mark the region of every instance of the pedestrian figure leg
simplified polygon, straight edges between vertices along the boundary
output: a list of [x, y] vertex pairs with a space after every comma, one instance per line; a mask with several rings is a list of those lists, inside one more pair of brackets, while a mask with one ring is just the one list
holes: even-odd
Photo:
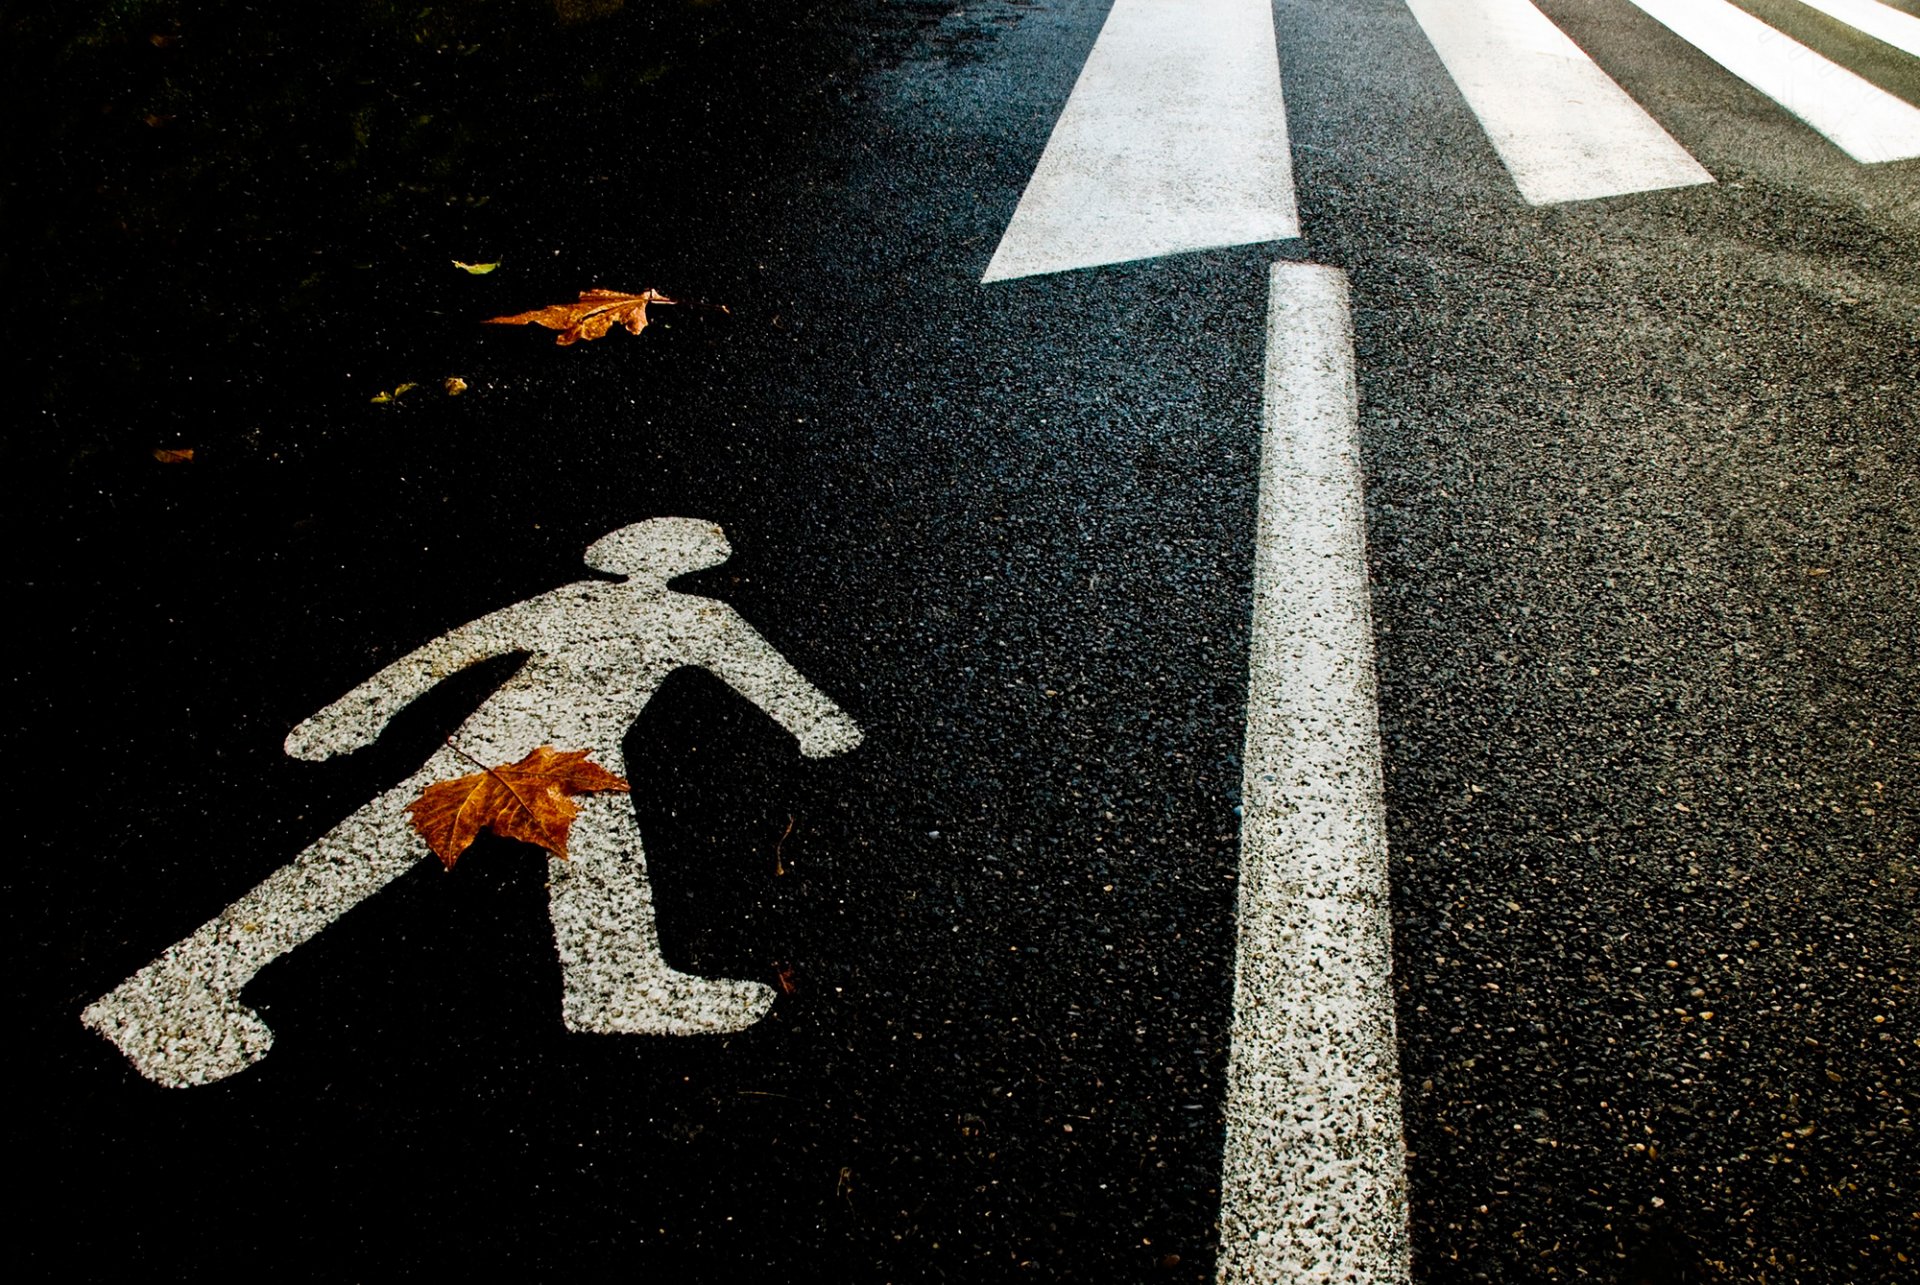
[[274, 1039], [261, 1017], [240, 1001], [241, 991], [263, 967], [312, 938], [329, 924], [430, 854], [410, 827], [405, 809], [427, 782], [445, 777], [456, 764], [443, 750], [413, 777], [371, 801], [201, 927], [83, 1011], [82, 1022], [115, 1044], [145, 1077], [172, 1088], [209, 1083], [237, 1073], [265, 1056]]
[[757, 1022], [772, 1007], [773, 988], [754, 982], [696, 977], [670, 968], [662, 957], [648, 872], [632, 800], [623, 794], [583, 796], [568, 844], [569, 860], [550, 860], [550, 915], [563, 974], [563, 1018], [569, 1030], [584, 1032], [681, 1035], [739, 1031]]

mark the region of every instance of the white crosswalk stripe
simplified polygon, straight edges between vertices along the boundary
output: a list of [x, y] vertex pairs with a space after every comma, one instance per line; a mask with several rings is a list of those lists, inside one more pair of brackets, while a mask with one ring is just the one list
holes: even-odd
[[1722, 0], [1630, 0], [1637, 6], [1726, 69], [1801, 119], [1857, 161], [1879, 163], [1920, 157], [1920, 110]]
[[1117, 0], [983, 279], [988, 282], [1203, 249], [1291, 238], [1300, 235], [1271, 9], [1266, 0]]
[[1806, 5], [1870, 36], [1916, 57], [1920, 57], [1920, 19], [1873, 0], [1800, 0]]
[[[982, 279], [988, 282], [1301, 235], [1271, 9], [1257, 0], [1117, 0]], [[1527, 203], [1544, 205], [1706, 184], [1715, 180], [1699, 161], [1530, 0], [1405, 0]], [[1920, 157], [1920, 109], [1722, 0], [1631, 0], [1634, 5], [1865, 165]], [[1803, 0], [1808, 6], [1902, 52], [1920, 57], [1920, 19], [1875, 0]]]
[[1413, 12], [1528, 203], [1541, 205], [1713, 182], [1711, 175], [1529, 0], [1406, 0]]

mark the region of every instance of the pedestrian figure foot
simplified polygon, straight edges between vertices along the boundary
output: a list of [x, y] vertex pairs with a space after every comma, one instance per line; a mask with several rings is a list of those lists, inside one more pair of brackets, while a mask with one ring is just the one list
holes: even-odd
[[577, 974], [571, 977], [563, 1003], [563, 1017], [568, 1030], [585, 1033], [689, 1035], [739, 1032], [755, 1024], [772, 1008], [776, 993], [771, 986], [749, 981], [701, 978], [662, 967], [645, 975], [618, 978], [610, 988], [584, 984]]
[[189, 1087], [214, 1082], [238, 1073], [266, 1056], [273, 1043], [272, 1032], [256, 1012], [184, 970], [167, 968], [164, 957], [85, 1009], [82, 1023], [115, 1044], [145, 1077], [167, 1087]]

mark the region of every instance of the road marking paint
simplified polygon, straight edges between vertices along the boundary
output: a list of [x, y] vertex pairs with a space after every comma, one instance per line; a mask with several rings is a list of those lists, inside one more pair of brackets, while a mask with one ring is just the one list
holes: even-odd
[[[685, 665], [707, 667], [796, 736], [802, 753], [815, 758], [845, 752], [861, 741], [859, 728], [723, 602], [666, 589], [669, 579], [723, 563], [731, 551], [720, 527], [690, 518], [645, 521], [613, 532], [586, 550], [588, 565], [629, 579], [568, 584], [453, 630], [394, 663], [293, 730], [284, 744], [289, 755], [314, 761], [371, 745], [398, 711], [457, 671], [491, 657], [528, 652], [527, 661], [453, 735], [464, 755], [444, 747], [405, 782], [368, 803], [222, 912], [84, 1011], [83, 1022], [119, 1047], [141, 1074], [169, 1088], [205, 1084], [235, 1074], [267, 1055], [273, 1033], [239, 995], [260, 969], [305, 942], [430, 854], [404, 811], [426, 784], [471, 772], [471, 762], [512, 763], [541, 744], [591, 751], [595, 762], [624, 775], [622, 740], [664, 678]], [[683, 1035], [744, 1029], [769, 1011], [774, 991], [762, 983], [690, 976], [668, 967], [661, 955], [641, 837], [630, 797], [608, 793], [579, 800], [566, 860], [549, 860], [550, 916], [562, 969], [562, 1016], [570, 1031]]]
[[1271, 7], [1267, 0], [1116, 0], [983, 279], [988, 282], [1197, 250], [1296, 237], [1300, 235]]
[[1822, 134], [1859, 163], [1877, 163], [1920, 157], [1920, 110], [1777, 31], [1724, 0], [1630, 0], [1710, 58]]
[[1345, 275], [1333, 268], [1280, 262], [1272, 268], [1244, 774], [1236, 964], [1223, 1163], [1219, 1279], [1223, 1282], [1340, 1281], [1400, 1285], [1410, 1276], [1404, 1154], [1394, 1022], [1384, 809], [1351, 333]]
[[1920, 19], [1873, 0], [1800, 0], [1805, 4], [1874, 38], [1914, 56], [1920, 57]]
[[1713, 177], [1529, 0], [1406, 0], [1527, 202], [1540, 205], [1709, 183]]

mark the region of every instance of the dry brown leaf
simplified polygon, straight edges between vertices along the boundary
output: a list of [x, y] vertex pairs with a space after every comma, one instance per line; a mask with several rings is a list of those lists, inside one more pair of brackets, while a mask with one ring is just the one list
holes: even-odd
[[194, 448], [154, 448], [151, 453], [153, 458], [160, 463], [178, 463], [191, 462], [194, 457]]
[[590, 340], [602, 337], [617, 323], [638, 336], [649, 325], [648, 304], [672, 304], [677, 302], [651, 289], [636, 294], [602, 289], [582, 291], [578, 303], [553, 305], [528, 312], [486, 319], [483, 324], [534, 324], [562, 332], [556, 336], [556, 344], [564, 346], [583, 339]]
[[570, 827], [579, 810], [569, 796], [596, 792], [628, 792], [630, 783], [586, 759], [588, 751], [561, 751], [543, 744], [519, 761], [427, 786], [419, 798], [408, 806], [412, 824], [449, 871], [483, 830], [539, 846], [564, 859]]

